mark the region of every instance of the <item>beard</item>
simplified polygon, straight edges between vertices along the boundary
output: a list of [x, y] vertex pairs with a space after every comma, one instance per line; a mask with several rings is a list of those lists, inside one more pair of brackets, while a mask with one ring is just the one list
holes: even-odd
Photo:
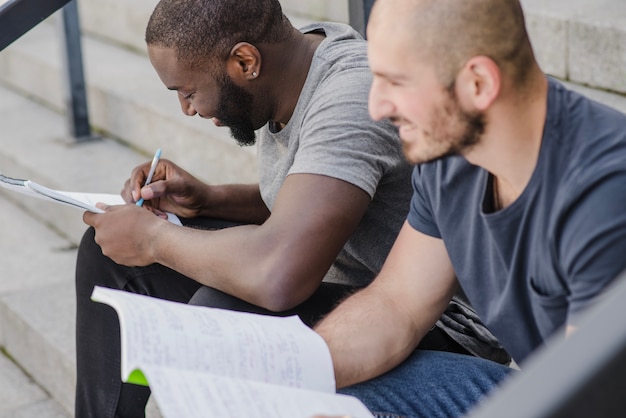
[[457, 135], [452, 135], [450, 141], [450, 146], [446, 155], [452, 155], [461, 154], [479, 143], [486, 126], [485, 117], [483, 113], [479, 112], [467, 112], [462, 109], [459, 102], [454, 89], [454, 84], [448, 88], [449, 99], [443, 107], [445, 113], [448, 118], [452, 119], [454, 125], [458, 126], [459, 130]]
[[418, 164], [434, 161], [452, 155], [461, 155], [479, 143], [486, 126], [485, 115], [480, 112], [469, 112], [462, 110], [452, 85], [446, 89], [448, 94], [443, 104], [433, 109], [431, 116], [431, 129], [424, 133], [423, 142], [428, 145], [420, 152], [411, 152], [414, 145], [403, 141], [403, 146], [405, 154], [411, 163]]
[[240, 146], [250, 146], [255, 144], [256, 140], [256, 134], [252, 122], [252, 106], [253, 96], [235, 84], [225, 75], [220, 81], [220, 99], [215, 117], [224, 125], [228, 127], [232, 136]]

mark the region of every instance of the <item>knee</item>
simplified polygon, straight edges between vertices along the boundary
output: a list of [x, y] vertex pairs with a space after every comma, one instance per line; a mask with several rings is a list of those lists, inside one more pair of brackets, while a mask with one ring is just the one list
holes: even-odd
[[100, 247], [96, 244], [95, 239], [95, 230], [93, 227], [89, 227], [84, 233], [78, 248], [78, 259], [90, 257], [90, 254], [94, 254], [94, 250], [101, 253]]
[[194, 305], [219, 308], [233, 310], [233, 305], [235, 305], [239, 299], [213, 288], [205, 286], [201, 286], [195, 293], [189, 302], [190, 305]]
[[205, 286], [201, 286], [195, 293], [188, 303], [194, 305], [224, 309], [235, 311], [256, 313], [265, 314], [272, 314], [272, 313], [262, 308], [230, 295], [213, 288]]
[[95, 241], [95, 230], [90, 226], [84, 233], [78, 248], [76, 266], [75, 277], [77, 290], [81, 289], [84, 285], [89, 293], [94, 284], [98, 284], [99, 278], [107, 276], [107, 263], [112, 263], [112, 261], [102, 254], [101, 249]]
[[339, 393], [351, 395], [360, 399], [370, 410], [412, 416], [462, 416], [501, 383], [513, 370], [506, 366], [487, 360], [467, 355], [445, 352], [416, 350], [413, 354], [397, 367], [386, 373], [371, 380], [348, 387], [340, 389]]

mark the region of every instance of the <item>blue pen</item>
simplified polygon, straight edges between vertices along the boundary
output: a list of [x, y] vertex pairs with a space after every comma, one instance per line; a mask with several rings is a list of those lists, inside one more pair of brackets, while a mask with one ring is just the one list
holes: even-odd
[[[156, 152], [152, 161], [150, 169], [144, 185], [144, 187], [150, 183], [154, 174], [157, 165], [161, 156], [161, 149], [159, 148]], [[144, 203], [144, 199], [140, 198], [136, 203], [136, 205], [141, 207]]]

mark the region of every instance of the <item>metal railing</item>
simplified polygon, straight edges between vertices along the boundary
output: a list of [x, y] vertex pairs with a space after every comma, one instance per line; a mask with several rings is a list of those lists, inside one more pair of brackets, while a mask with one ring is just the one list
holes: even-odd
[[83, 65], [79, 19], [76, 0], [0, 0], [0, 52], [5, 48], [52, 14], [62, 8], [62, 28], [64, 59], [67, 89], [66, 94], [69, 133], [78, 141], [93, 140], [89, 120]]
[[349, 22], [351, 26], [365, 37], [365, 32], [371, 9], [375, 0], [348, 0], [349, 14]]

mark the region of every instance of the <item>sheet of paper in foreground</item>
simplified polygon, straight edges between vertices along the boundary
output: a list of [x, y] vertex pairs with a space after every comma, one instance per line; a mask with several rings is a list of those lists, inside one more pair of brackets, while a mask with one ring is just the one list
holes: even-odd
[[148, 378], [152, 393], [164, 418], [176, 418], [180, 417], [193, 418], [310, 418], [317, 415], [332, 416], [349, 416], [353, 418], [372, 418], [374, 417], [358, 399], [350, 396], [294, 388], [240, 379], [236, 379], [168, 368], [146, 368], [145, 373]]
[[92, 295], [92, 300], [112, 306], [117, 312], [120, 323], [122, 352], [122, 380], [139, 384], [148, 384], [142, 371], [158, 368], [170, 368], [176, 371], [186, 371], [251, 380], [335, 394], [334, 372], [329, 351], [323, 339], [303, 323], [297, 316], [287, 317], [275, 317], [188, 305], [96, 286]]

